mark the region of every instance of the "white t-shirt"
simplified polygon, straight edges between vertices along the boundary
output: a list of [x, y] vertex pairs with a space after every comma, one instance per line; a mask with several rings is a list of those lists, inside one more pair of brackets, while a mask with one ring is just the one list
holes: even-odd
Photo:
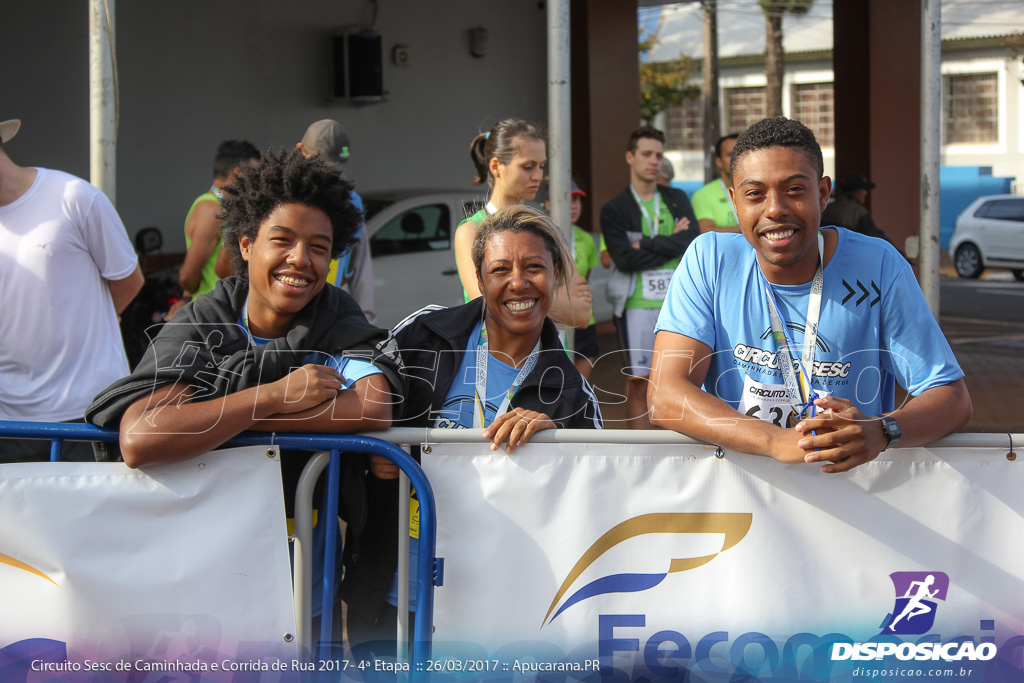
[[0, 318], [0, 420], [62, 421], [80, 418], [97, 392], [130, 372], [107, 282], [127, 278], [137, 266], [137, 257], [120, 218], [106, 196], [83, 180], [65, 173], [41, 168], [27, 192], [13, 203], [0, 207], [0, 289], [4, 301]]

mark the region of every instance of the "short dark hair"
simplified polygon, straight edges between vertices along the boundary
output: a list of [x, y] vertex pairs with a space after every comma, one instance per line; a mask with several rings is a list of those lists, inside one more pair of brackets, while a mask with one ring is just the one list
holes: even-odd
[[739, 137], [739, 133], [734, 133], [719, 138], [715, 144], [715, 156], [720, 158], [722, 151], [722, 147], [725, 141], [732, 139], [736, 139]]
[[643, 138], [648, 138], [656, 140], [664, 145], [666, 138], [662, 131], [651, 126], [643, 126], [634, 130], [630, 135], [627, 146], [627, 152], [635, 152], [638, 145], [638, 141]]
[[306, 158], [298, 148], [266, 153], [255, 166], [244, 166], [232, 183], [223, 187], [222, 212], [219, 217], [229, 227], [225, 230], [223, 247], [232, 255], [232, 264], [236, 274], [243, 280], [248, 280], [247, 266], [241, 255], [239, 240], [243, 236], [255, 241], [262, 224], [277, 207], [287, 204], [298, 204], [318, 209], [326, 214], [332, 226], [331, 257], [335, 258], [353, 243], [362, 219], [361, 212], [353, 205], [351, 197], [353, 185], [341, 177], [334, 168], [318, 157]]
[[773, 147], [785, 147], [803, 150], [811, 164], [815, 168], [819, 181], [824, 175], [823, 159], [821, 149], [814, 136], [813, 132], [799, 121], [782, 117], [763, 119], [753, 124], [738, 137], [730, 159], [730, 173], [734, 174], [736, 165], [741, 156], [750, 152]]
[[218, 146], [214, 157], [213, 172], [215, 178], [227, 178], [235, 168], [241, 166], [250, 160], [259, 160], [261, 155], [259, 150], [251, 143], [245, 140], [224, 140]]

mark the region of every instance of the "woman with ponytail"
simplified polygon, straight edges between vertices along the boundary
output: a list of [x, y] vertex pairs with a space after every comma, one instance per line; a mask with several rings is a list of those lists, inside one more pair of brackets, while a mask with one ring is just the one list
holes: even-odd
[[[477, 172], [474, 184], [487, 184], [490, 188], [489, 199], [485, 207], [461, 223], [455, 232], [455, 253], [458, 270], [467, 302], [481, 296], [472, 254], [472, 247], [478, 232], [488, 216], [505, 207], [519, 205], [534, 199], [543, 179], [547, 159], [545, 137], [539, 126], [520, 119], [504, 119], [496, 124], [490, 131], [477, 135], [471, 143], [470, 154]], [[555, 320], [572, 327], [588, 325], [590, 316], [592, 298], [585, 279], [574, 273], [569, 286], [557, 294], [549, 316]]]

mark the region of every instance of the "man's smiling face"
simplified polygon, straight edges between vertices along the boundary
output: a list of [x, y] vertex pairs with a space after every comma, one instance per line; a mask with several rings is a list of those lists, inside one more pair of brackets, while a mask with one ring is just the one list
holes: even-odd
[[730, 189], [742, 232], [756, 251], [759, 264], [768, 280], [776, 284], [801, 284], [811, 280], [817, 267], [817, 236], [821, 213], [827, 203], [831, 190], [830, 178], [819, 176], [807, 153], [798, 148], [776, 146], [745, 152], [734, 164], [733, 185]]

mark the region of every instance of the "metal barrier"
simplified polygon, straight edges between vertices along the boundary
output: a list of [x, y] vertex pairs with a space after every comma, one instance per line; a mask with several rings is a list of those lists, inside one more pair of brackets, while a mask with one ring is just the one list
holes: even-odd
[[[328, 471], [327, 490], [327, 510], [337, 510], [341, 452], [379, 455], [397, 464], [402, 471], [402, 482], [410, 482], [416, 488], [420, 506], [420, 526], [416, 588], [418, 616], [413, 635], [412, 663], [425, 663], [431, 655], [431, 634], [433, 618], [433, 589], [435, 581], [436, 508], [432, 490], [424, 472], [410, 455], [391, 443], [378, 438], [358, 435], [288, 434], [245, 432], [227, 442], [226, 446], [270, 445], [288, 449], [326, 451], [331, 454], [319, 453], [312, 458], [301, 475], [296, 496], [296, 537], [299, 547], [296, 553], [294, 597], [298, 643], [309, 649], [311, 602], [312, 533], [311, 508], [313, 486], [325, 467]], [[60, 461], [63, 440], [113, 442], [118, 440], [118, 432], [83, 424], [0, 421], [0, 438], [47, 439], [51, 441], [51, 461]], [[325, 643], [331, 640], [334, 597], [335, 556], [337, 551], [338, 519], [337, 514], [327, 514], [325, 522], [326, 543], [320, 642]], [[404, 544], [406, 560], [408, 564], [408, 543]], [[403, 568], [406, 578], [408, 567]]]

